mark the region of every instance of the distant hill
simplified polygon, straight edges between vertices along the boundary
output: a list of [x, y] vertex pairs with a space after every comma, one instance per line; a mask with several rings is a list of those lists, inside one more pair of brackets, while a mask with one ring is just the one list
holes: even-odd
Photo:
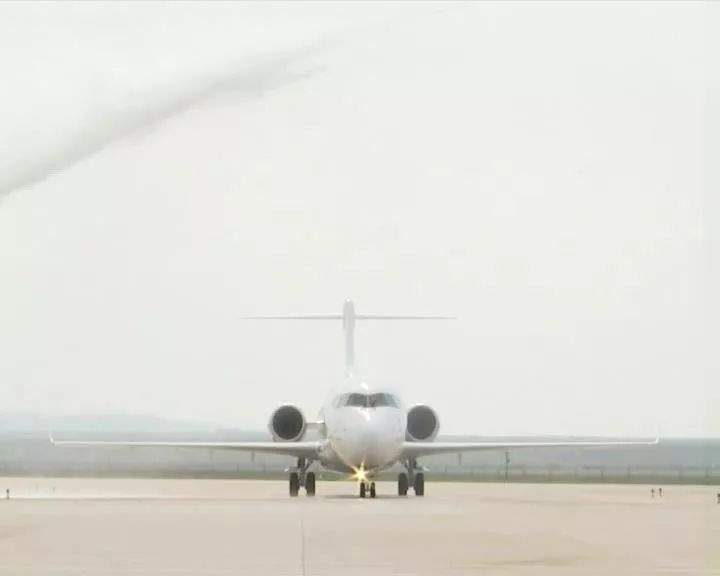
[[171, 432], [203, 432], [214, 431], [218, 429], [216, 425], [204, 422], [169, 419], [152, 415], [136, 414], [87, 414], [60, 416], [54, 416], [30, 413], [0, 413], [0, 432], [13, 432], [17, 433], [38, 432], [45, 433], [50, 430], [54, 432], [85, 432], [92, 433], [105, 432], [114, 433], [119, 432], [148, 433], [153, 434]]
[[169, 419], [153, 415], [135, 414], [88, 414], [57, 416], [29, 413], [9, 412], [0, 414], [0, 439], [17, 438], [46, 438], [50, 430], [56, 438], [63, 439], [145, 440], [199, 440], [234, 441], [266, 440], [270, 437], [267, 431], [251, 431], [219, 426], [213, 423], [198, 421]]

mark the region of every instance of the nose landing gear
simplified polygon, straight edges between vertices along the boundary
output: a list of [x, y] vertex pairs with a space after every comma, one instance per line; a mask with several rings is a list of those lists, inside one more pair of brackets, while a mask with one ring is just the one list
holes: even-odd
[[375, 482], [367, 482], [363, 481], [359, 483], [359, 494], [360, 498], [365, 498], [368, 493], [370, 498], [376, 498], [376, 487]]

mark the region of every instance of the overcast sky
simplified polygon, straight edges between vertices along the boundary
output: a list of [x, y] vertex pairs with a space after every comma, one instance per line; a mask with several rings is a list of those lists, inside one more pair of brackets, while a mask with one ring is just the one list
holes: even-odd
[[314, 415], [331, 386], [343, 377], [343, 345], [339, 323], [244, 323], [242, 314], [340, 312], [344, 298], [354, 298], [359, 313], [450, 313], [461, 317], [456, 323], [369, 323], [358, 328], [357, 357], [369, 380], [397, 388], [408, 402], [426, 401], [438, 410], [444, 432], [654, 435], [720, 435], [717, 236], [720, 144], [720, 11], [717, 3], [518, 3], [502, 4], [264, 4], [0, 5], [0, 410], [48, 413], [146, 413], [261, 429], [275, 405], [289, 400]]

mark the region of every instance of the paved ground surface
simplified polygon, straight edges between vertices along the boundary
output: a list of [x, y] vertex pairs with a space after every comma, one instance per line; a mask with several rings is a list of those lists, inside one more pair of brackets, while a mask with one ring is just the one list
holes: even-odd
[[377, 500], [355, 498], [355, 485], [343, 482], [320, 482], [318, 497], [289, 499], [284, 482], [258, 481], [69, 479], [0, 478], [0, 495], [11, 489], [11, 500], [0, 502], [0, 575], [64, 575], [296, 575], [425, 574], [429, 575], [626, 574], [720, 575], [720, 506], [716, 502], [720, 487], [665, 487], [663, 498], [651, 499], [649, 486], [427, 483], [425, 498], [397, 498], [394, 484], [381, 483]]

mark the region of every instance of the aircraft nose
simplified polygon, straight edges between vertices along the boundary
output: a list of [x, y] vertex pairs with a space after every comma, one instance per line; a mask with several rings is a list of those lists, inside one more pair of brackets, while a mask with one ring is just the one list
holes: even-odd
[[378, 442], [382, 440], [384, 436], [381, 430], [375, 429], [371, 427], [366, 427], [359, 432], [358, 439], [359, 443], [364, 444], [371, 445]]
[[345, 428], [342, 434], [337, 438], [336, 450], [345, 463], [351, 467], [357, 467], [363, 464], [366, 468], [385, 465], [396, 456], [401, 447], [402, 439], [396, 432], [401, 428], [395, 425], [389, 414], [382, 417], [369, 414], [359, 414], [357, 419]]

